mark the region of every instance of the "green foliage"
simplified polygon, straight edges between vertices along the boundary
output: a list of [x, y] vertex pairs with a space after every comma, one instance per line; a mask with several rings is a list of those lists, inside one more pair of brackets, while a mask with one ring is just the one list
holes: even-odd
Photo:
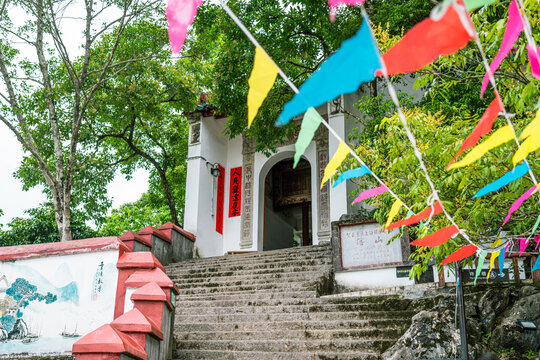
[[[411, 130], [415, 135], [426, 166], [445, 207], [460, 227], [466, 230], [473, 240], [482, 243], [486, 246], [484, 239], [495, 232], [502, 223], [510, 206], [519, 196], [532, 186], [532, 180], [528, 175], [514, 182], [499, 191], [477, 199], [471, 198], [480, 188], [511, 170], [512, 166], [513, 144], [509, 143], [493, 150], [477, 162], [467, 167], [446, 172], [445, 168], [459, 148], [464, 137], [470, 133], [476, 124], [475, 119], [468, 118], [446, 117], [440, 112], [433, 114], [421, 108], [415, 108], [405, 111]], [[357, 152], [377, 175], [417, 213], [426, 208], [431, 191], [396, 114], [383, 119], [380, 124], [374, 126], [376, 136], [368, 143], [360, 136], [352, 134], [350, 139], [356, 143]], [[433, 248], [417, 248], [411, 258], [420, 264], [413, 269], [418, 274], [427, 268], [427, 264], [434, 260], [437, 265], [449, 254], [464, 244], [459, 237], [448, 241], [445, 245]], [[519, 234], [530, 230], [540, 211], [540, 206], [537, 202], [526, 202], [513, 216], [511, 221], [503, 228], [513, 234]], [[377, 221], [383, 224], [394, 200], [392, 196], [382, 196], [370, 199], [369, 204], [378, 206], [374, 216]], [[450, 225], [444, 216], [433, 217], [429, 229], [432, 231]], [[373, 179], [366, 177], [361, 184], [362, 188], [378, 186]], [[532, 158], [530, 163], [536, 174], [540, 169], [540, 163], [536, 158]], [[419, 237], [419, 227], [409, 227], [412, 238]], [[522, 128], [528, 120], [522, 119], [515, 119], [516, 128]], [[496, 127], [503, 122], [497, 120]], [[403, 208], [400, 217], [405, 215]]]
[[118, 209], [113, 209], [111, 215], [105, 218], [98, 231], [99, 236], [120, 236], [124, 233], [129, 230], [136, 232], [147, 226], [151, 226], [158, 227], [169, 221], [170, 217], [167, 205], [158, 205], [149, 193], [145, 193], [140, 199], [134, 202], [125, 204]]
[[[192, 38], [187, 42], [185, 53], [195, 53], [200, 54], [212, 76], [204, 79], [205, 90], [215, 95], [212, 100], [218, 111], [229, 116], [226, 133], [232, 137], [245, 133], [257, 141], [257, 150], [275, 149], [293, 128], [292, 124], [278, 129], [274, 124], [285, 103], [291, 99], [293, 93], [284, 82], [279, 78], [260, 109], [252, 127], [247, 131], [247, 105], [248, 81], [253, 65], [254, 47], [246, 37], [218, 5], [207, 2], [199, 10], [192, 31]], [[354, 35], [362, 24], [361, 10], [357, 7], [341, 7], [334, 23], [329, 22], [328, 6], [325, 1], [303, 0], [289, 0], [278, 2], [270, 2], [263, 0], [232, 0], [227, 3], [246, 26], [255, 36], [261, 45], [297, 86], [310, 76], [344, 41]], [[403, 28], [408, 29], [419, 19], [428, 15], [430, 6], [429, 2], [417, 0], [406, 1], [390, 0], [383, 4], [379, 2], [367, 3], [368, 10], [374, 21], [374, 25], [382, 24], [383, 28], [387, 28], [390, 35], [400, 35]]]
[[[26, 217], [16, 217], [7, 225], [8, 229], [4, 230], [0, 230], [0, 246], [26, 245], [31, 244], [55, 242], [61, 240], [56, 225], [53, 206], [49, 203], [45, 203], [36, 208], [30, 209], [25, 211]], [[85, 214], [79, 210], [75, 210], [72, 215], [72, 229], [74, 239], [78, 239], [91, 238], [96, 236], [96, 232], [85, 224], [86, 218]]]

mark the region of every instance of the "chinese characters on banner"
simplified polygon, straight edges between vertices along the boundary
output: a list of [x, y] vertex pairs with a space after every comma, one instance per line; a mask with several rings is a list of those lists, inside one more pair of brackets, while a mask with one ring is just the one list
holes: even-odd
[[217, 182], [217, 192], [216, 215], [216, 231], [221, 234], [223, 234], [223, 224], [224, 202], [224, 191], [225, 173], [225, 169], [220, 165], [218, 165], [220, 172]]
[[241, 212], [241, 195], [242, 189], [241, 185], [242, 177], [242, 167], [231, 168], [230, 186], [229, 199], [229, 217], [233, 217], [240, 216]]

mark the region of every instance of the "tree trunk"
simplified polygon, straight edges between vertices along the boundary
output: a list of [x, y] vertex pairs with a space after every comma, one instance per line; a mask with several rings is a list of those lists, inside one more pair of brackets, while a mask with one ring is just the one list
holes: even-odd
[[164, 171], [158, 168], [155, 168], [158, 170], [165, 195], [166, 196], [170, 212], [171, 217], [171, 221], [176, 225], [179, 225], [175, 202], [171, 192], [170, 189], [166, 175]]

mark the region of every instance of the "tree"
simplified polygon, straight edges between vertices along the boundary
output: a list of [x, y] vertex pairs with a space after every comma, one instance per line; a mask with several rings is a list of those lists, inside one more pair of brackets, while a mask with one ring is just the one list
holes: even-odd
[[[172, 63], [169, 56], [167, 31], [163, 22], [153, 23], [142, 20], [124, 29], [125, 37], [119, 44], [116, 56], [121, 61], [135, 57], [146, 58], [144, 62], [132, 65], [113, 79], [104, 83], [90, 103], [93, 115], [91, 128], [94, 135], [89, 139], [95, 148], [102, 148], [109, 152], [109, 158], [126, 174], [130, 174], [138, 167], [143, 167], [152, 171], [150, 180], [154, 195], [160, 194], [169, 209], [170, 215], [169, 220], [178, 225], [182, 219], [177, 206], [179, 200], [183, 203], [186, 168], [188, 133], [189, 126], [186, 117], [182, 114], [195, 108], [194, 75], [189, 68], [193, 61], [190, 56]], [[110, 39], [106, 39], [94, 51], [103, 55], [109, 54]]]
[[[107, 81], [123, 71], [132, 63], [141, 60], [137, 58], [118, 60], [116, 54], [125, 29], [137, 17], [144, 16], [151, 18], [153, 13], [161, 4], [157, 1], [144, 2], [136, 0], [124, 0], [116, 2], [95, 2], [87, 0], [79, 4], [68, 1], [14, 0], [10, 2], [3, 1], [0, 23], [0, 74], [4, 83], [0, 93], [2, 103], [0, 119], [14, 134], [30, 157], [27, 161], [33, 162], [42, 177], [41, 181], [45, 183], [54, 207], [56, 224], [62, 241], [72, 239], [71, 217], [74, 183], [85, 158], [91, 157], [89, 153], [80, 152], [79, 143], [89, 117], [88, 106], [98, 89]], [[79, 24], [83, 30], [82, 55], [74, 60], [64, 37], [62, 23], [72, 18], [70, 11], [81, 15]], [[93, 62], [92, 47], [105, 35], [111, 36], [113, 40], [104, 62]], [[21, 27], [9, 15], [9, 9], [23, 11], [28, 17]], [[23, 48], [35, 52], [35, 60], [24, 58]], [[100, 183], [105, 183], [109, 179], [105, 178]], [[106, 19], [105, 14], [114, 18]]]
[[[212, 98], [218, 112], [230, 116], [226, 128], [226, 133], [232, 137], [245, 133], [257, 141], [257, 150], [275, 149], [288, 133], [294, 129], [292, 125], [276, 129], [274, 124], [285, 103], [291, 99], [294, 92], [279, 78], [260, 109], [252, 127], [247, 132], [247, 105], [248, 81], [253, 64], [254, 46], [218, 5], [207, 2], [199, 10], [192, 31], [192, 37], [186, 44], [186, 54], [194, 51], [201, 54], [215, 76], [205, 79], [206, 87], [216, 96]], [[362, 20], [360, 8], [355, 7], [342, 7], [334, 24], [329, 21], [329, 12], [327, 2], [307, 0], [302, 1], [292, 0], [277, 2], [270, 2], [262, 0], [234, 0], [227, 3], [255, 36], [261, 45], [298, 87], [314, 71], [339, 47], [342, 42], [356, 33], [360, 27]], [[400, 33], [402, 28], [407, 30], [414, 25], [416, 20], [428, 16], [431, 6], [428, 2], [415, 0], [408, 1], [390, 0], [381, 8], [379, 2], [368, 2], [366, 6], [372, 18], [384, 25], [391, 23], [391, 33]], [[408, 13], [406, 9], [415, 9]]]
[[[28, 217], [17, 217], [13, 219], [7, 224], [8, 228], [4, 230], [0, 230], [0, 246], [8, 246], [32, 244], [55, 242], [60, 240], [60, 236], [57, 229], [55, 220], [54, 209], [51, 203], [45, 203], [36, 208], [26, 210], [25, 213]], [[75, 209], [72, 213], [72, 231], [74, 239], [81, 239], [96, 237], [97, 233], [85, 223], [86, 219], [85, 213], [80, 210]]]
[[160, 205], [153, 201], [152, 197], [149, 193], [145, 193], [140, 199], [134, 202], [121, 205], [118, 209], [113, 209], [111, 215], [106, 217], [98, 232], [100, 236], [119, 236], [129, 230], [136, 232], [141, 229], [149, 225], [157, 228], [170, 220], [170, 214], [167, 203]]

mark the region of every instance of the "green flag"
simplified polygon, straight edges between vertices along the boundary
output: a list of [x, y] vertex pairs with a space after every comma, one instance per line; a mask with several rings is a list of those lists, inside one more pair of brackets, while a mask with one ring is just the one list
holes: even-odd
[[488, 252], [484, 251], [480, 254], [478, 261], [478, 263], [477, 267], [474, 281], [474, 285], [476, 285], [477, 279], [479, 275], [482, 270], [483, 265]]
[[496, 0], [465, 0], [465, 5], [468, 11], [469, 10], [470, 11], [490, 4], [494, 2]]
[[295, 145], [296, 152], [294, 158], [294, 167], [296, 167], [301, 157], [309, 145], [314, 136], [314, 135], [322, 120], [322, 119], [316, 110], [311, 106], [306, 112], [303, 119], [297, 141]]

